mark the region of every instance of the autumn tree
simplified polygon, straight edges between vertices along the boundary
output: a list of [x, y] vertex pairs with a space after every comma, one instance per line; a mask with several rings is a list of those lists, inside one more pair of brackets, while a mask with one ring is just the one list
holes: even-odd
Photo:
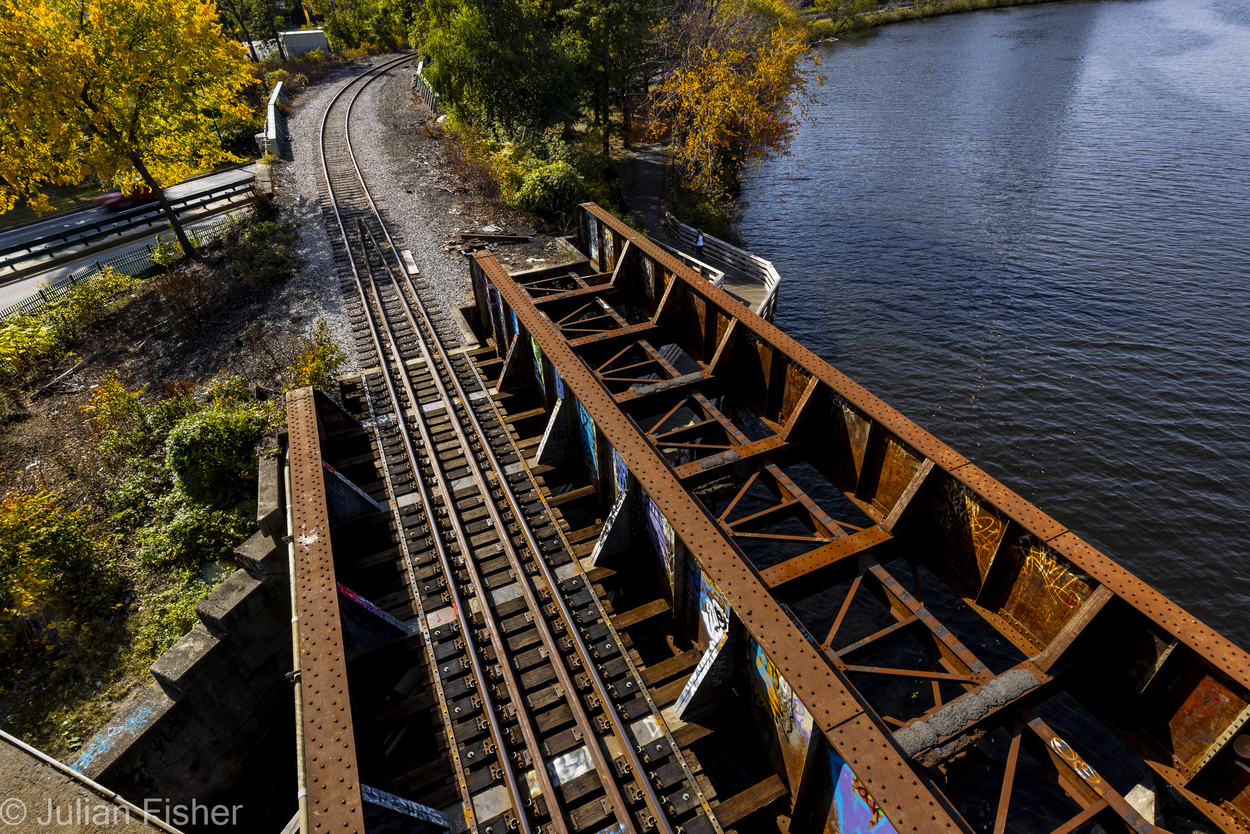
[[805, 102], [801, 94], [812, 72], [799, 65], [808, 47], [795, 11], [783, 0], [685, 0], [683, 14], [671, 16], [659, 30], [659, 60], [664, 69], [660, 82], [648, 97], [646, 118], [649, 138], [667, 142], [685, 185], [712, 201], [721, 200], [733, 188], [743, 164], [785, 152], [798, 126], [797, 111]]
[[44, 184], [74, 184], [94, 175], [123, 189], [145, 183], [156, 195], [185, 252], [195, 253], [163, 192], [162, 184], [179, 182], [196, 171], [239, 159], [222, 148], [211, 118], [219, 114], [249, 116], [238, 94], [251, 81], [241, 45], [224, 38], [214, 3], [191, 0], [0, 0], [0, 211], [7, 211], [22, 196], [37, 210], [49, 210]]

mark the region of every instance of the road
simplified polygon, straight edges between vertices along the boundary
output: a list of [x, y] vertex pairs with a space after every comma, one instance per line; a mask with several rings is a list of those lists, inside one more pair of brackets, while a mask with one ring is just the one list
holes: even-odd
[[[141, 240], [129, 242], [108, 250], [95, 251], [75, 261], [53, 267], [47, 270], [0, 286], [0, 310], [37, 293], [40, 285], [50, 282], [84, 268], [97, 261], [123, 254], [143, 247], [154, 242], [158, 235], [154, 234]], [[185, 226], [189, 230], [202, 227], [218, 220], [225, 215], [217, 215]], [[249, 209], [238, 209], [243, 212]]]
[[[45, 220], [0, 232], [0, 249], [86, 226], [111, 217], [115, 214], [98, 206], [89, 209], [50, 216]], [[187, 195], [253, 178], [255, 174], [255, 165], [226, 170], [193, 179], [167, 189], [166, 193], [171, 198]]]

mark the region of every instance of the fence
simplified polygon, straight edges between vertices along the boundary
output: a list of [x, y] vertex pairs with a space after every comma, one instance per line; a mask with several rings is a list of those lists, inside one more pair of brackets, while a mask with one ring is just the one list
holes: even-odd
[[[100, 259], [89, 266], [40, 287], [36, 294], [18, 302], [0, 309], [0, 323], [13, 315], [34, 313], [69, 293], [73, 286], [98, 274], [107, 266], [127, 275], [134, 276], [159, 270], [161, 266], [155, 259], [158, 250], [156, 245], [146, 243], [144, 246], [109, 258]], [[216, 232], [233, 222], [232, 218], [218, 218], [193, 229], [188, 229], [187, 233], [193, 244], [198, 246], [203, 238]], [[173, 240], [172, 233], [168, 239]], [[161, 236], [160, 241], [167, 240]]]
[[283, 84], [280, 80], [275, 86], [268, 100], [265, 127], [264, 132], [256, 136], [257, 143], [262, 154], [278, 157], [289, 151], [290, 145], [287, 119], [283, 109], [288, 103], [289, 99], [283, 90]]
[[424, 60], [418, 64], [413, 83], [413, 88], [418, 91], [431, 111], [436, 111], [441, 103], [441, 97], [432, 87], [429, 82], [424, 76], [422, 72], [424, 65]]
[[[772, 321], [775, 312], [778, 294], [778, 288], [781, 278], [772, 263], [712, 236], [705, 234], [705, 250], [719, 260], [763, 284], [767, 293], [755, 311], [762, 318]], [[671, 213], [665, 212], [665, 222], [669, 230], [682, 243], [693, 247], [697, 236], [696, 230], [678, 220]]]
[[[49, 235], [38, 240], [20, 243], [0, 249], [0, 269], [8, 269], [17, 274], [20, 265], [43, 258], [53, 258], [69, 249], [88, 244], [141, 227], [164, 222], [166, 216], [158, 203], [129, 209], [94, 223], [76, 226], [61, 232]], [[254, 186], [253, 180], [244, 180], [215, 187], [169, 201], [176, 213], [193, 211], [224, 200], [251, 199]], [[28, 271], [30, 266], [22, 266], [21, 271]]]

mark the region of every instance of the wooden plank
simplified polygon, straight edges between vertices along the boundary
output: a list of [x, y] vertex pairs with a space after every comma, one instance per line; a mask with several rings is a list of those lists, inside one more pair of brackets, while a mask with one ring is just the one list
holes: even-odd
[[687, 747], [708, 736], [713, 732], [711, 728], [695, 723], [687, 723], [672, 732], [673, 740], [682, 748]]
[[502, 417], [506, 423], [515, 423], [533, 417], [542, 416], [546, 414], [545, 409], [538, 407], [526, 411], [506, 414]]
[[658, 615], [668, 612], [670, 608], [669, 604], [664, 599], [658, 599], [632, 609], [612, 618], [613, 626], [618, 629], [625, 629]]
[[644, 684], [650, 686], [691, 669], [696, 665], [701, 655], [699, 651], [691, 649], [680, 654], [645, 668], [640, 673]]
[[656, 704], [662, 708], [674, 703], [680, 696], [688, 680], [689, 676], [683, 676], [669, 683], [651, 690], [652, 697]]
[[597, 490], [592, 484], [581, 488], [558, 494], [549, 496], [546, 500], [549, 507], [556, 507], [583, 498], [590, 496], [595, 495]]
[[768, 778], [722, 802], [714, 808], [717, 820], [724, 829], [732, 826], [749, 815], [788, 795], [789, 791], [779, 775], [774, 774]]

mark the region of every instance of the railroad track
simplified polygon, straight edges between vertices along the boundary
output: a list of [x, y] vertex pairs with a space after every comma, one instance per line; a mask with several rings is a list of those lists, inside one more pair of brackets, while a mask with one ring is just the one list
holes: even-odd
[[[708, 793], [664, 721], [629, 650], [629, 639], [613, 626], [608, 605], [597, 595], [514, 442], [506, 421], [452, 320], [433, 298], [415, 263], [372, 196], [352, 150], [350, 128], [354, 104], [367, 86], [412, 58], [403, 58], [372, 69], [344, 85], [326, 110], [321, 129], [324, 216], [365, 372], [351, 394], [368, 429], [376, 461], [348, 461], [376, 465], [382, 477], [363, 487], [387, 510], [356, 524], [358, 547], [348, 553], [336, 544], [339, 577], [381, 608], [418, 627], [415, 636], [348, 659], [366, 672], [353, 676], [352, 697], [356, 728], [371, 727], [375, 737], [360, 742], [378, 754], [360, 758], [361, 780], [438, 809], [460, 802], [465, 814], [453, 818], [452, 829], [498, 834], [507, 828], [528, 832], [646, 832], [720, 834]], [[429, 739], [395, 728], [395, 717], [425, 711], [431, 715]]]

